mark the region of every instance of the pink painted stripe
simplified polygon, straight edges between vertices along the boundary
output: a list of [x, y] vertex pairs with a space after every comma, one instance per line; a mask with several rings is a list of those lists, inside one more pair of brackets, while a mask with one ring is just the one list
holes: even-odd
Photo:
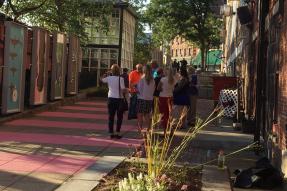
[[97, 107], [89, 107], [73, 106], [62, 106], [64, 107], [60, 107], [60, 109], [71, 110], [86, 111], [95, 111], [102, 112], [106, 112], [108, 111], [106, 107], [99, 107], [101, 108]]
[[112, 140], [107, 137], [106, 138], [102, 137], [84, 137], [80, 136], [60, 135], [53, 135], [30, 133], [23, 133], [5, 132], [1, 132], [0, 135], [0, 140], [3, 141], [16, 141], [20, 142], [39, 143], [59, 144], [66, 145], [72, 145], [93, 146], [106, 147], [112, 145], [112, 147], [120, 148], [124, 148], [138, 146], [142, 143], [142, 140], [136, 139], [131, 139], [125, 138], [118, 140]]
[[100, 114], [90, 114], [78, 113], [74, 113], [58, 112], [41, 112], [43, 113], [36, 114], [36, 116], [49, 117], [54, 117], [71, 118], [88, 119], [93, 119], [106, 120], [108, 119], [108, 115]]
[[[13, 154], [17, 156], [15, 160], [11, 160], [8, 162], [1, 161], [0, 164], [0, 170], [5, 171], [29, 172], [35, 171], [40, 172], [59, 173], [64, 174], [71, 175], [80, 170], [86, 168], [92, 164], [97, 160], [93, 159], [74, 157], [60, 156], [50, 155], [46, 156], [42, 155], [29, 155]], [[0, 153], [0, 158], [7, 159], [11, 159], [11, 154], [3, 152]]]
[[[14, 120], [6, 123], [3, 125], [15, 126], [19, 126], [38, 127], [45, 127], [58, 128], [77, 129], [86, 129], [103, 130], [107, 130], [109, 125], [105, 124], [88, 123], [74, 122], [56, 121], [52, 121], [32, 119], [20, 119], [18, 120]], [[137, 131], [136, 126], [130, 125], [123, 125], [122, 127], [122, 131]]]
[[19, 156], [23, 156], [22, 155], [11, 153], [4, 152], [0, 152], [0, 159], [1, 163], [3, 161], [10, 161], [15, 159], [19, 157]]
[[107, 106], [107, 102], [103, 101], [101, 102], [78, 102], [74, 104], [79, 105], [87, 105], [92, 106], [90, 105], [95, 106]]

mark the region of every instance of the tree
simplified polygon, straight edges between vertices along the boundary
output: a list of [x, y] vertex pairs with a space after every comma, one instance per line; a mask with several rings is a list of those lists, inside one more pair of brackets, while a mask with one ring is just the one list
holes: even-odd
[[5, 10], [2, 12], [4, 12], [9, 16], [15, 21], [18, 21], [19, 18], [28, 13], [36, 10], [42, 7], [48, 0], [37, 0], [39, 1], [31, 0], [1, 0], [0, 2], [0, 6], [1, 10]]
[[35, 26], [40, 26], [52, 31], [58, 31], [62, 32], [73, 33], [79, 36], [83, 39], [86, 37], [85, 28], [85, 24], [88, 24], [87, 16], [92, 15], [98, 19], [98, 23], [96, 26], [98, 30], [108, 31], [109, 25], [109, 16], [111, 13], [115, 1], [113, 0], [100, 1], [96, 2], [87, 0], [6, 0], [1, 8], [1, 10], [14, 19]]
[[149, 35], [142, 32], [138, 32], [137, 37], [135, 42], [135, 46], [134, 51], [135, 52], [134, 57], [134, 64], [139, 64], [137, 63], [145, 64], [149, 62], [152, 58], [151, 56], [151, 52], [153, 48], [150, 36]]
[[46, 28], [50, 30], [56, 30], [62, 32], [72, 33], [76, 34], [84, 39], [86, 36], [85, 28], [86, 24], [89, 24], [87, 17], [92, 16], [96, 18], [99, 18], [96, 27], [98, 30], [102, 30], [107, 31], [109, 24], [109, 17], [112, 11], [113, 7], [113, 1], [112, 0], [104, 2], [90, 2], [86, 0], [48, 0], [48, 2], [38, 10], [27, 15], [27, 17], [33, 25], [37, 25]]
[[151, 57], [151, 52], [154, 48], [152, 40], [149, 34], [148, 34], [144, 32], [145, 30], [146, 18], [144, 14], [144, 12], [147, 2], [146, 0], [131, 0], [129, 2], [137, 14], [136, 32], [135, 36], [134, 53], [134, 65], [135, 65], [139, 63], [144, 64], [151, 60], [152, 56]]
[[205, 69], [205, 62], [206, 52], [211, 48], [220, 46], [220, 39], [219, 35], [221, 20], [217, 18], [212, 12], [210, 6], [211, 8], [213, 0], [151, 0], [146, 12], [146, 16], [151, 24], [155, 38], [159, 43], [163, 43], [165, 41], [171, 41], [175, 36], [179, 35], [183, 37], [187, 40], [191, 42], [196, 44], [200, 49], [202, 54], [202, 68]]

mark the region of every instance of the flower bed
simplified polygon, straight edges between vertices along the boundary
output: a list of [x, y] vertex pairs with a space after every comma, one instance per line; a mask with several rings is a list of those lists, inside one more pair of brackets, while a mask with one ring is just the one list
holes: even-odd
[[[191, 191], [200, 191], [202, 186], [201, 181], [201, 170], [197, 170], [186, 167], [173, 167], [170, 171], [165, 174], [160, 178], [155, 179], [152, 181], [159, 182], [164, 182], [169, 191], [178, 191], [182, 190]], [[92, 191], [105, 191], [118, 190], [119, 186], [118, 186], [120, 181], [127, 177], [129, 173], [138, 175], [138, 174], [142, 173], [146, 174], [147, 170], [147, 166], [144, 164], [136, 162], [122, 162], [119, 166], [112, 171], [100, 181], [100, 184]]]
[[[178, 144], [174, 145], [174, 140], [176, 132], [182, 127], [185, 117], [188, 111], [188, 108], [184, 108], [179, 117], [172, 117], [170, 116], [167, 128], [164, 131], [162, 136], [157, 133], [157, 128], [161, 121], [161, 116], [158, 112], [154, 112], [151, 125], [145, 129], [139, 128], [140, 131], [144, 140], [143, 150], [137, 150], [135, 154], [137, 160], [129, 163], [128, 162], [124, 162], [103, 179], [100, 185], [93, 190], [106, 191], [110, 190], [115, 191], [171, 191], [188, 190], [197, 191], [201, 190], [201, 171], [192, 169], [187, 166], [178, 166], [176, 163], [178, 159], [191, 141], [199, 132], [203, 128], [222, 115], [222, 111], [221, 107], [217, 107], [204, 121], [198, 118], [194, 127], [189, 127]], [[145, 158], [145, 163], [140, 161], [141, 156]]]

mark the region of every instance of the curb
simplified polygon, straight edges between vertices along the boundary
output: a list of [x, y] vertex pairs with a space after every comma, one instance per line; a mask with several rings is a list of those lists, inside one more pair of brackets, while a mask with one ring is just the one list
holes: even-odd
[[103, 156], [98, 161], [97, 159], [95, 164], [84, 170], [84, 171], [74, 175], [56, 189], [55, 191], [90, 191], [94, 189], [100, 182], [101, 179], [109, 173], [115, 168], [122, 162], [124, 161], [125, 157], [113, 156]]

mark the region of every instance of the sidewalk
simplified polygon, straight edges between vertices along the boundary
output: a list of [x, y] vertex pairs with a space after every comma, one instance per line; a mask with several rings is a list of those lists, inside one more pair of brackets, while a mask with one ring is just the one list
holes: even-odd
[[[231, 153], [247, 146], [248, 145], [253, 143], [253, 134], [245, 134], [240, 131], [234, 130], [232, 126], [232, 120], [223, 118], [221, 122], [215, 122], [203, 129], [195, 139], [191, 143], [182, 157], [180, 162], [188, 163], [192, 166], [197, 164], [201, 164], [206, 162], [217, 158], [219, 150], [224, 150], [224, 153], [227, 154]], [[207, 191], [228, 191], [233, 189], [233, 191], [266, 191], [268, 190], [252, 189], [245, 189], [231, 188], [230, 183], [230, 178], [234, 177], [233, 172], [237, 169], [244, 169], [252, 167], [257, 160], [263, 156], [258, 156], [252, 151], [243, 151], [231, 157], [226, 159], [226, 165], [229, 169], [224, 172], [216, 168], [217, 162], [206, 165], [203, 171], [203, 186], [202, 190]], [[210, 114], [213, 109], [213, 101], [207, 100], [198, 100], [197, 111], [200, 118], [204, 119]], [[281, 191], [286, 190], [286, 188], [279, 188], [275, 190]]]
[[[74, 190], [91, 190], [98, 183], [94, 178], [101, 179], [95, 176], [95, 171], [102, 173], [101, 176], [113, 168], [121, 162], [125, 156], [132, 152], [136, 146], [138, 146], [143, 142], [139, 139], [137, 131], [133, 123], [125, 121], [122, 130], [124, 138], [120, 140], [111, 140], [107, 131], [107, 114], [106, 103], [103, 101], [88, 101], [84, 102], [77, 102], [76, 105], [59, 107], [56, 111], [48, 111], [35, 114], [27, 118], [13, 120], [2, 124], [0, 127], [0, 190], [11, 191], [51, 191], [56, 189], [73, 191]], [[62, 189], [60, 185], [67, 187], [73, 182], [73, 186], [67, 189]], [[82, 177], [74, 179], [80, 175]]]
[[[103, 176], [115, 167], [129, 154], [134, 151], [135, 147], [142, 143], [140, 139], [134, 122], [125, 120], [123, 127], [124, 138], [120, 140], [111, 140], [107, 131], [107, 111], [105, 101], [83, 101], [72, 105], [60, 107], [54, 111], [47, 111], [33, 114], [30, 117], [9, 121], [0, 125], [0, 190], [11, 191], [90, 191], [95, 187]], [[181, 157], [179, 162], [195, 165], [217, 158], [218, 150], [223, 149], [226, 154], [244, 147], [253, 142], [253, 135], [244, 134], [239, 131], [235, 131], [231, 126], [231, 120], [223, 120], [221, 124], [214, 123], [202, 130], [198, 136], [191, 143]], [[215, 166], [206, 166], [203, 171], [203, 190], [211, 190], [216, 191], [231, 190], [228, 171], [219, 171]], [[259, 158], [254, 153], [245, 151], [231, 158], [227, 159], [227, 165], [231, 173], [238, 168], [248, 168]], [[213, 102], [208, 100], [198, 100], [198, 113], [201, 118], [205, 118], [211, 111], [213, 107]], [[183, 132], [176, 133], [179, 140]], [[233, 189], [237, 191], [241, 189]]]

